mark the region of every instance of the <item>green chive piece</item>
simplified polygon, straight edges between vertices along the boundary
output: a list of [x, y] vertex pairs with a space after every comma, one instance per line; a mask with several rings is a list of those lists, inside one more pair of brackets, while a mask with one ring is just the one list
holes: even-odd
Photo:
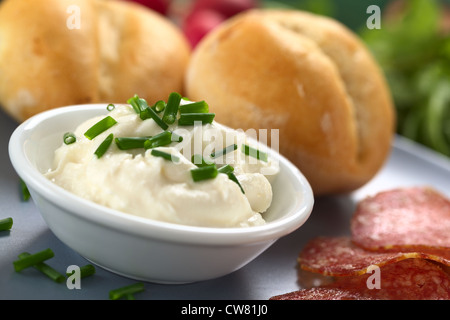
[[83, 134], [90, 140], [94, 139], [97, 136], [103, 132], [107, 130], [117, 123], [117, 121], [110, 116], [107, 116], [95, 124]]
[[133, 299], [134, 299], [134, 294], [137, 293], [141, 292], [145, 290], [144, 284], [140, 282], [126, 286], [122, 287], [112, 290], [109, 292], [109, 296], [110, 300], [117, 300], [122, 298]]
[[12, 217], [6, 217], [8, 218], [1, 219], [0, 222], [0, 231], [6, 231], [11, 229], [13, 224], [13, 220]]
[[144, 148], [144, 144], [146, 140], [147, 140], [152, 137], [118, 137], [114, 139], [117, 146], [120, 150], [126, 150], [140, 148]]
[[220, 173], [223, 173], [228, 175], [229, 179], [238, 184], [243, 194], [245, 194], [245, 192], [238, 180], [234, 173], [234, 167], [231, 166], [227, 164], [218, 169], [219, 174]]
[[164, 122], [168, 124], [172, 124], [175, 122], [179, 107], [181, 99], [181, 95], [175, 92], [172, 92], [169, 96], [167, 104], [165, 108], [163, 118], [162, 118]]
[[88, 265], [81, 266], [80, 269], [80, 278], [85, 278], [85, 277], [93, 275], [96, 271], [95, 267], [91, 264], [86, 264]]
[[213, 158], [213, 159], [224, 155], [230, 152], [237, 150], [237, 144], [232, 144], [219, 151], [211, 153], [211, 158]]
[[191, 158], [191, 162], [199, 167], [203, 167], [206, 166], [214, 164], [211, 162], [207, 162], [202, 155], [198, 154], [193, 154]]
[[76, 142], [76, 136], [71, 132], [66, 132], [63, 136], [63, 140], [64, 144], [68, 145], [73, 143]]
[[171, 143], [172, 143], [172, 133], [168, 131], [165, 131], [152, 137], [148, 139], [144, 142], [144, 147], [146, 150], [149, 149], [167, 145]]
[[159, 127], [160, 127], [164, 130], [167, 130], [168, 126], [158, 115], [154, 110], [147, 105], [140, 113], [140, 116], [142, 120], [145, 120], [151, 118], [157, 123]]
[[179, 135], [176, 133], [172, 132], [172, 141], [175, 142], [181, 142], [183, 141], [183, 137]]
[[252, 147], [245, 144], [243, 144], [242, 147], [242, 152], [259, 160], [266, 162], [268, 161], [268, 154]]
[[209, 108], [208, 104], [204, 101], [197, 101], [199, 102], [195, 102], [187, 104], [180, 105], [179, 108], [180, 114], [187, 113], [207, 113], [209, 112]]
[[30, 254], [30, 255], [17, 260], [13, 261], [14, 268], [16, 272], [18, 272], [22, 270], [35, 265], [53, 257], [54, 255], [53, 251], [49, 248], [48, 248], [34, 254]]
[[[137, 101], [137, 104], [140, 110], [139, 115], [141, 119], [141, 120], [145, 120], [149, 118], [151, 118], [150, 112], [154, 110], [153, 109], [152, 110], [144, 99], [139, 98]], [[159, 120], [159, 117], [158, 118]]]
[[[57, 283], [62, 283], [65, 279], [64, 275], [63, 275], [53, 268], [47, 264], [43, 262], [40, 262], [33, 265], [34, 269], [35, 268]], [[23, 259], [29, 257], [31, 254], [27, 252], [22, 252], [24, 253], [19, 254], [18, 259]]]
[[227, 173], [232, 173], [234, 171], [234, 167], [231, 166], [227, 164], [223, 166], [218, 169], [218, 172], [220, 173], [229, 174]]
[[105, 139], [98, 147], [94, 153], [97, 157], [97, 158], [101, 158], [106, 152], [110, 146], [114, 138], [113, 134], [111, 132]]
[[201, 122], [203, 124], [212, 123], [214, 119], [215, 115], [214, 113], [182, 113], [179, 118], [178, 123], [180, 126], [187, 126], [194, 125], [196, 121], [197, 122]]
[[215, 164], [211, 164], [213, 165], [208, 165], [200, 167], [193, 169], [190, 170], [191, 174], [192, 177], [195, 182], [204, 180], [213, 179], [217, 176], [218, 172], [217, 168]]
[[141, 111], [140, 107], [138, 103], [139, 98], [140, 99], [136, 93], [135, 95], [127, 100], [127, 103], [131, 105], [136, 113], [139, 114], [141, 113]]
[[27, 186], [23, 180], [21, 178], [19, 182], [21, 196], [21, 200], [24, 201], [28, 201], [31, 197], [31, 195]]
[[[86, 264], [88, 265], [81, 266], [80, 269], [80, 278], [84, 278], [92, 275], [95, 274], [96, 271], [95, 267], [91, 264]], [[72, 276], [75, 271], [71, 273], [66, 273], [67, 276]]]
[[173, 162], [177, 162], [180, 160], [179, 157], [176, 156], [169, 153], [164, 152], [156, 149], [153, 149], [151, 152], [152, 155], [157, 157], [161, 157], [165, 159]]
[[147, 113], [158, 125], [160, 127], [164, 130], [167, 130], [168, 126], [156, 113], [156, 112], [152, 110], [154, 109], [148, 108], [146, 110]]
[[133, 109], [139, 114], [141, 119], [144, 120], [151, 118], [164, 130], [165, 130], [169, 127], [168, 126], [157, 114], [153, 108], [149, 107], [147, 103], [144, 99], [140, 98], [136, 95], [134, 97], [130, 98], [127, 102], [132, 105]]
[[157, 113], [159, 113], [165, 110], [166, 106], [166, 105], [165, 101], [161, 100], [157, 101], [151, 108]]
[[149, 117], [149, 115], [147, 113], [147, 109], [149, 108], [148, 104], [145, 99], [140, 98], [136, 95], [128, 101], [130, 101], [131, 102], [134, 109], [138, 111], [137, 112], [142, 120], [148, 119]]
[[107, 105], [106, 109], [109, 111], [113, 111], [115, 109], [115, 105], [111, 103]]
[[230, 180], [231, 180], [236, 183], [237, 183], [240, 188], [242, 193], [245, 194], [245, 192], [243, 188], [239, 182], [237, 178], [234, 173], [235, 172], [228, 172], [227, 174]]

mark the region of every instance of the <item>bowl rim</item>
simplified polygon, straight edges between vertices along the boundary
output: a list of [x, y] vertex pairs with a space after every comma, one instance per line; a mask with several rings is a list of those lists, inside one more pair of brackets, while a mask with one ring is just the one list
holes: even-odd
[[[114, 229], [121, 232], [165, 241], [207, 245], [227, 245], [246, 244], [260, 242], [274, 241], [298, 229], [310, 216], [314, 202], [313, 192], [309, 183], [300, 170], [281, 154], [271, 149], [267, 151], [270, 155], [278, 160], [281, 168], [286, 168], [292, 180], [301, 185], [301, 196], [303, 200], [293, 209], [294, 213], [263, 225], [242, 228], [236, 227], [229, 228], [189, 226], [154, 220], [148, 218], [136, 216], [100, 205], [89, 200], [80, 197], [51, 182], [30, 162], [25, 153], [25, 143], [31, 136], [34, 130], [43, 121], [65, 113], [67, 117], [69, 114], [89, 111], [94, 112], [103, 110], [107, 113], [106, 104], [87, 104], [73, 105], [55, 108], [37, 114], [24, 121], [15, 129], [10, 138], [8, 148], [11, 163], [19, 176], [29, 188], [32, 195], [35, 193], [62, 209], [79, 218]], [[45, 219], [45, 213], [40, 213]]]

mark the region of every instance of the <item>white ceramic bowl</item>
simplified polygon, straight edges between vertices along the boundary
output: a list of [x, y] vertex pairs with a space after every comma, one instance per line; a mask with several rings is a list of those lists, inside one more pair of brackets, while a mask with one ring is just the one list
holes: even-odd
[[66, 107], [50, 110], [37, 115], [24, 122], [15, 130], [10, 139], [9, 152], [13, 167], [29, 188], [32, 198], [52, 232], [65, 244], [95, 264], [113, 272], [130, 278], [157, 283], [185, 283], [206, 280], [226, 275], [246, 265], [272, 245], [276, 240], [296, 230], [309, 218], [313, 205], [313, 194], [309, 184], [305, 178], [293, 164], [277, 153], [272, 152], [270, 156], [279, 160], [280, 173], [273, 184], [273, 204], [264, 216], [268, 222], [264, 225], [246, 228], [210, 228], [186, 226], [156, 221], [116, 211], [78, 197], [53, 183], [42, 175], [52, 166], [54, 151], [61, 144], [62, 135], [68, 131], [72, 131], [82, 122], [91, 117], [107, 113], [106, 104], [92, 104]]

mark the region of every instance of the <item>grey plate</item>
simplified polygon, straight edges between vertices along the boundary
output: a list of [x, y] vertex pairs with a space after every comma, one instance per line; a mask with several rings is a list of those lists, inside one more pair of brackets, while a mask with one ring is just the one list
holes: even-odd
[[[450, 160], [401, 137], [396, 137], [391, 155], [385, 166], [373, 180], [359, 190], [347, 195], [325, 197], [317, 199], [311, 217], [299, 230], [281, 239], [253, 262], [232, 274], [210, 281], [184, 285], [162, 285], [145, 283], [145, 291], [136, 295], [136, 299], [189, 300], [203, 299], [226, 300], [239, 300], [243, 299], [264, 300], [276, 295], [296, 290], [301, 288], [297, 282], [297, 256], [307, 241], [316, 236], [350, 235], [349, 224], [356, 201], [380, 191], [396, 187], [423, 185], [431, 186], [450, 197]], [[0, 299], [108, 299], [109, 290], [134, 283], [134, 281], [99, 268], [94, 276], [81, 280], [81, 289], [68, 289], [65, 282], [55, 283], [33, 269], [25, 270], [20, 273], [14, 271], [12, 262], [16, 259], [18, 254], [24, 251], [35, 252], [48, 248], [55, 252], [55, 257], [48, 261], [49, 265], [64, 273], [69, 265], [86, 265], [88, 261], [59, 241], [47, 227], [40, 214], [32, 201], [22, 202], [20, 198], [18, 177], [11, 165], [7, 150], [9, 138], [18, 124], [0, 111], [0, 164], [1, 168], [0, 183], [0, 218], [11, 216], [14, 220], [12, 231], [0, 233]]]

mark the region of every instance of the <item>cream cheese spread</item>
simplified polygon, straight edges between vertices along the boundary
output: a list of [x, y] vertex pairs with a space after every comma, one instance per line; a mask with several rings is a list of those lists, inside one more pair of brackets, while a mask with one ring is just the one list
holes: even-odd
[[[273, 159], [259, 160], [242, 152], [241, 145], [251, 145], [244, 131], [233, 130], [216, 122], [201, 125], [179, 126], [176, 121], [165, 130], [172, 132], [172, 140], [170, 144], [150, 149], [140, 148], [121, 150], [114, 141], [100, 158], [94, 155], [96, 149], [112, 133], [114, 138], [125, 137], [152, 137], [164, 131], [153, 119], [142, 120], [131, 106], [125, 104], [117, 106], [107, 114], [116, 120], [116, 124], [92, 139], [85, 138], [84, 133], [105, 116], [101, 116], [90, 119], [79, 125], [73, 133], [77, 139], [75, 143], [63, 144], [55, 151], [54, 164], [45, 174], [47, 178], [63, 188], [81, 197], [110, 208], [134, 215], [166, 222], [193, 226], [216, 227], [246, 227], [265, 224], [263, 213], [270, 207], [272, 200], [271, 179], [279, 172], [278, 164]], [[205, 160], [215, 163], [218, 169], [226, 163], [234, 168], [233, 174], [237, 181], [233, 181], [228, 175], [220, 172], [213, 178], [194, 182], [190, 171], [199, 167], [191, 157], [195, 154], [201, 154]], [[236, 149], [213, 159], [210, 154], [231, 145], [235, 145]], [[172, 161], [152, 154], [153, 149], [173, 155]]]

